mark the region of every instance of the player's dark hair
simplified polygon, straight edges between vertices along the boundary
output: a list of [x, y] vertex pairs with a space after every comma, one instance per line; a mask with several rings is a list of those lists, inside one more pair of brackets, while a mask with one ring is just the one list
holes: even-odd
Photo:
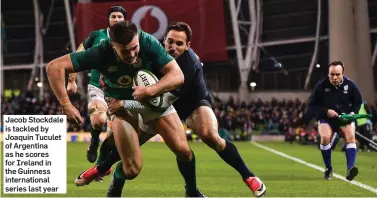
[[126, 18], [126, 14], [127, 14], [126, 10], [123, 6], [119, 5], [115, 5], [113, 6], [110, 8], [109, 8], [107, 16], [109, 17], [107, 18], [109, 18], [112, 12], [120, 12], [122, 13], [124, 18]]
[[192, 37], [192, 32], [191, 28], [187, 23], [183, 22], [174, 22], [170, 24], [167, 29], [166, 34], [172, 30], [180, 31], [184, 31], [186, 35], [187, 39], [186, 38], [186, 42], [190, 42]]
[[343, 73], [344, 71], [344, 63], [341, 61], [332, 61], [329, 65], [329, 67], [332, 66], [340, 65], [342, 67]]
[[121, 21], [116, 23], [111, 27], [110, 28], [110, 40], [120, 44], [127, 45], [129, 44], [137, 33], [138, 30], [137, 29], [136, 25], [129, 21], [125, 20], [126, 21]]

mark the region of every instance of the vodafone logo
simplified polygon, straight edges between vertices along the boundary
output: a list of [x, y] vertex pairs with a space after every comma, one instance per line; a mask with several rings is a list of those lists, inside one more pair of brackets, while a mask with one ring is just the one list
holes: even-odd
[[149, 5], [147, 6], [143, 6], [137, 9], [133, 15], [132, 16], [131, 21], [140, 29], [151, 34], [158, 39], [160, 39], [163, 37], [168, 26], [168, 19], [166, 15], [163, 10], [156, 6]]

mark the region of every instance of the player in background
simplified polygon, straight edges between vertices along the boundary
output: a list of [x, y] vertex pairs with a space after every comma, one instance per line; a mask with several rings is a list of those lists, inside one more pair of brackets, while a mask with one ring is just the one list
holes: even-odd
[[[90, 80], [88, 86], [87, 96], [88, 100], [88, 110], [90, 118], [90, 127], [91, 139], [90, 144], [87, 150], [87, 160], [92, 163], [96, 161], [97, 157], [97, 152], [100, 140], [99, 137], [102, 130], [107, 121], [107, 131], [111, 131], [111, 121], [107, 117], [107, 111], [108, 107], [104, 99], [104, 93], [100, 87], [99, 80], [100, 76], [100, 72], [92, 68], [90, 75]], [[107, 17], [108, 21], [108, 28], [95, 31], [91, 32], [85, 40], [79, 47], [77, 51], [82, 51], [92, 47], [96, 45], [109, 38], [109, 28], [114, 24], [120, 21], [124, 21], [126, 17], [126, 10], [122, 6], [118, 5], [113, 5], [108, 11]], [[76, 73], [71, 73], [68, 78], [67, 89], [68, 93], [76, 93], [77, 89], [76, 78]], [[108, 144], [108, 142], [104, 141], [100, 149], [102, 154], [99, 158], [97, 162], [103, 161], [102, 157], [107, 154], [110, 150]]]
[[[197, 133], [202, 140], [210, 147], [227, 163], [239, 172], [243, 180], [252, 191], [255, 196], [259, 197], [266, 193], [266, 188], [262, 181], [251, 172], [247, 167], [234, 144], [221, 138], [218, 133], [218, 125], [216, 117], [211, 106], [211, 98], [205, 84], [202, 65], [198, 57], [190, 47], [192, 35], [192, 31], [189, 25], [183, 22], [176, 22], [169, 25], [164, 40], [165, 50], [176, 59], [184, 75], [185, 79], [183, 86], [176, 90], [169, 92], [171, 93], [168, 105], [172, 103], [176, 109], [178, 114], [182, 120], [186, 122], [187, 126]], [[114, 176], [108, 192], [108, 196], [120, 196], [125, 180], [117, 180]], [[110, 111], [117, 111], [117, 108], [122, 108], [131, 109], [141, 105], [134, 102], [126, 101], [123, 102], [112, 100], [109, 105]], [[120, 158], [115, 155], [116, 151], [113, 151], [105, 162], [99, 164], [99, 169], [106, 170], [114, 164]], [[141, 129], [146, 132], [139, 135], [140, 144], [144, 143], [156, 134], [147, 126], [142, 124]], [[157, 71], [153, 71], [158, 77], [163, 76]]]
[[[64, 87], [65, 81], [64, 77], [66, 72], [70, 73], [96, 69], [104, 76], [104, 80], [108, 86], [104, 89], [105, 95], [111, 99], [144, 101], [160, 95], [166, 92], [176, 89], [182, 85], [184, 81], [184, 77], [181, 70], [173, 57], [170, 56], [156, 39], [150, 35], [140, 30], [132, 23], [128, 21], [122, 21], [114, 24], [109, 30], [110, 40], [105, 40], [100, 44], [81, 52], [75, 52], [58, 58], [50, 62], [46, 68], [49, 81], [52, 88], [62, 107], [63, 113], [66, 113], [68, 119], [75, 123], [81, 123], [82, 119], [79, 112], [71, 103]], [[188, 144], [182, 124], [173, 106], [169, 106], [164, 112], [150, 110], [142, 113], [143, 121], [150, 126], [153, 126], [153, 130], [162, 136], [168, 146], [176, 155], [179, 169], [186, 182], [186, 195], [192, 197], [200, 197], [204, 196], [199, 190], [196, 185], [196, 175], [195, 156]], [[113, 133], [115, 144], [122, 160], [117, 166], [115, 175], [116, 179], [131, 180], [137, 177], [141, 170], [142, 166], [142, 158], [137, 131], [138, 127], [138, 122], [125, 110], [116, 112], [112, 121]], [[143, 69], [152, 70], [151, 66], [155, 68], [165, 75], [155, 84], [147, 87], [141, 86], [132, 86], [132, 79], [138, 70]], [[82, 179], [94, 175], [98, 175], [98, 169], [92, 168], [82, 173], [75, 181], [76, 185], [86, 185]]]
[[329, 64], [328, 73], [328, 78], [324, 79], [317, 83], [310, 98], [308, 106], [310, 111], [315, 112], [318, 123], [318, 129], [321, 139], [320, 148], [326, 169], [324, 176], [325, 179], [331, 179], [333, 170], [331, 163], [331, 143], [330, 143], [333, 132], [340, 132], [343, 136], [346, 142], [346, 147], [345, 152], [347, 164], [347, 180], [353, 180], [358, 173], [358, 169], [355, 165], [356, 155], [355, 126], [354, 121], [342, 127], [337, 117], [342, 114], [353, 114], [358, 113], [362, 103], [362, 97], [355, 83], [350, 79], [344, 76], [344, 64], [340, 61], [334, 61]]

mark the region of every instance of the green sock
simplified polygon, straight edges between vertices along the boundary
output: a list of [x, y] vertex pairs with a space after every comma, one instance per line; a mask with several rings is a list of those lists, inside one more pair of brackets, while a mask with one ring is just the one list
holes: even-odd
[[186, 191], [190, 196], [194, 196], [198, 191], [198, 189], [196, 185], [196, 169], [195, 156], [193, 152], [193, 156], [191, 160], [191, 161], [182, 162], [177, 160], [178, 167], [180, 172], [184, 178], [186, 185]]
[[112, 151], [113, 147], [110, 143], [109, 145], [109, 140], [107, 139], [106, 138], [102, 144], [101, 143], [100, 149], [99, 156], [97, 160], [96, 165], [100, 164], [101, 162], [105, 161], [105, 160], [111, 151]]
[[114, 176], [116, 180], [126, 180], [126, 175], [124, 173], [123, 168], [122, 161], [121, 161], [117, 164], [116, 169], [114, 173]]
[[91, 141], [91, 142], [95, 142], [99, 143], [100, 141], [99, 137], [101, 132], [103, 131], [101, 130], [97, 130], [92, 127], [92, 124], [90, 124]]

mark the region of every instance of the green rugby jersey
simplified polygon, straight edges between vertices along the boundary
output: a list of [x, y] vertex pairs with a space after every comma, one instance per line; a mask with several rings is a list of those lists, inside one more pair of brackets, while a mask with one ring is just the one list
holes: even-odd
[[112, 47], [109, 39], [105, 40], [98, 45], [92, 47], [87, 50], [80, 52], [75, 52], [70, 54], [71, 59], [75, 72], [78, 72], [93, 69], [97, 70], [104, 75], [104, 79], [107, 85], [105, 92], [105, 96], [123, 100], [133, 100], [132, 93], [133, 93], [132, 86], [132, 80], [137, 71], [141, 69], [159, 71], [168, 63], [174, 59], [167, 53], [157, 39], [147, 33], [140, 30], [138, 32], [140, 49], [136, 64], [125, 64], [118, 56]]
[[[83, 43], [83, 45], [85, 49], [86, 50], [94, 46], [99, 44], [103, 41], [109, 38], [108, 29], [103, 29], [95, 31], [94, 31], [90, 33]], [[99, 87], [100, 87], [99, 82], [100, 77], [100, 73], [98, 70], [92, 69], [89, 83], [94, 86]]]

